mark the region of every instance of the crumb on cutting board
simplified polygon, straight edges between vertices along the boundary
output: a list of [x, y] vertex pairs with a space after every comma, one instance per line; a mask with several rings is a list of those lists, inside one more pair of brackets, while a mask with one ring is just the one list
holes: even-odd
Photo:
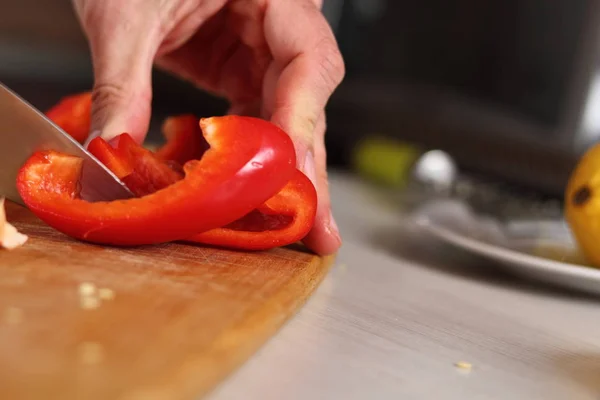
[[459, 361], [454, 364], [456, 368], [457, 368], [465, 372], [469, 372], [472, 370], [472, 366], [473, 367], [471, 363], [463, 361]]
[[6, 217], [5, 204], [5, 198], [1, 196], [0, 201], [0, 246], [6, 249], [11, 250], [23, 245], [28, 239], [28, 236], [21, 233], [11, 224], [7, 221]]
[[98, 291], [98, 295], [100, 299], [105, 300], [112, 300], [115, 298], [115, 294], [113, 290], [109, 288], [100, 288]]
[[23, 312], [20, 308], [14, 307], [7, 307], [4, 312], [3, 318], [4, 322], [8, 325], [17, 325], [21, 323], [23, 319]]
[[96, 287], [93, 283], [87, 282], [82, 282], [79, 286], [79, 292], [80, 296], [93, 296], [96, 292]]
[[104, 357], [104, 350], [103, 346], [99, 343], [95, 342], [82, 342], [78, 347], [78, 356], [79, 360], [82, 364], [89, 365], [93, 365], [98, 364], [103, 361]]
[[100, 304], [100, 299], [96, 297], [92, 296], [84, 296], [80, 297], [80, 305], [82, 309], [90, 310], [99, 308]]
[[81, 308], [88, 310], [99, 308], [102, 302], [103, 301], [109, 301], [115, 299], [115, 294], [113, 290], [105, 287], [99, 288], [93, 283], [89, 282], [81, 282], [78, 288], [80, 304]]

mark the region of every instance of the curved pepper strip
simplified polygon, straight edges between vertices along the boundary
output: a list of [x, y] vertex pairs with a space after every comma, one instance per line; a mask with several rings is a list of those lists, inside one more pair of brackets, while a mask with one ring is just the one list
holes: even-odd
[[100, 141], [96, 140], [92, 140], [88, 145], [88, 150], [95, 156], [121, 180], [134, 173], [134, 166], [129, 157], [124, 155], [122, 150], [117, 149], [120, 142], [119, 137], [111, 140], [111, 144], [103, 140]]
[[[312, 182], [301, 171], [297, 170], [295, 175], [282, 190], [255, 210], [238, 220], [224, 227], [216, 228], [193, 236], [185, 241], [246, 250], [261, 250], [288, 245], [299, 241], [305, 237], [313, 226], [317, 207], [317, 194]], [[197, 131], [197, 125], [192, 124], [193, 116], [187, 115], [183, 115], [168, 118], [163, 125], [163, 132], [168, 142], [156, 151], [156, 155], [163, 160], [170, 160], [180, 163], [184, 163], [193, 156], [205, 151], [203, 141], [199, 141], [200, 136]]]
[[177, 164], [170, 166], [165, 162], [160, 160], [150, 151], [137, 144], [128, 134], [121, 134], [108, 143], [100, 138], [93, 139], [88, 146], [88, 150], [120, 179], [131, 191], [135, 195], [139, 197], [153, 193], [174, 183], [184, 178], [183, 169]]
[[162, 125], [162, 131], [165, 138], [166, 142], [155, 154], [158, 159], [165, 161], [170, 161], [182, 165], [188, 161], [201, 158], [203, 154], [208, 148], [208, 143], [206, 142], [198, 125], [198, 118], [190, 114], [185, 114], [181, 115], [168, 117]]
[[206, 244], [243, 250], [263, 250], [288, 245], [299, 241], [305, 237], [313, 226], [317, 208], [317, 194], [312, 182], [301, 171], [297, 170], [295, 175], [281, 191], [249, 214], [228, 225], [197, 234], [183, 241]]
[[78, 198], [78, 182], [82, 162], [79, 158], [51, 151], [36, 152], [18, 172], [17, 187], [26, 205], [44, 222], [69, 236], [96, 243], [119, 245], [144, 245], [186, 239], [198, 233], [227, 225], [249, 213], [283, 188], [295, 173], [295, 153], [293, 143], [287, 134], [269, 122], [257, 118], [233, 116], [200, 119], [200, 127], [210, 147], [200, 160], [191, 160], [184, 165], [185, 178], [153, 193], [142, 197], [108, 202], [87, 202]]
[[[297, 170], [285, 187], [267, 201], [245, 216], [228, 225], [197, 234], [182, 241], [208, 244], [223, 247], [251, 250], [262, 250], [292, 244], [304, 238], [313, 225], [317, 207], [317, 193], [312, 183], [301, 171]], [[160, 161], [151, 153], [135, 143], [126, 133], [118, 139], [120, 144], [125, 142], [132, 146], [137, 146], [139, 152], [145, 152], [143, 156], [129, 158], [117, 149], [114, 142], [109, 143], [100, 138], [96, 138], [90, 142], [89, 149], [94, 156], [120, 177], [134, 194], [144, 193], [140, 186], [160, 189], [171, 184], [162, 179], [164, 168], [169, 169], [166, 163]], [[119, 176], [119, 170], [125, 170], [122, 165], [127, 165], [130, 170], [144, 170], [147, 185], [139, 184], [140, 180], [130, 181], [128, 176]], [[186, 140], [184, 135], [176, 137], [172, 136], [172, 140]], [[180, 143], [170, 148], [190, 148]], [[171, 146], [172, 142], [165, 145]]]
[[52, 107], [45, 113], [47, 117], [76, 140], [80, 143], [84, 142], [88, 136], [91, 123], [91, 109], [92, 101], [90, 92], [84, 92], [65, 97], [59, 101], [56, 105]]

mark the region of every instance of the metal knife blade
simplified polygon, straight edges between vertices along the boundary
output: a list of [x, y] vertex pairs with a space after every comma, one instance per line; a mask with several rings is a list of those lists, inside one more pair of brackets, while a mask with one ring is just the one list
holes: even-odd
[[89, 201], [107, 201], [132, 197], [133, 195], [120, 180], [74, 139], [52, 122], [46, 116], [0, 82], [0, 195], [18, 203], [24, 204], [16, 188], [16, 177], [19, 169], [34, 152], [40, 150], [54, 150], [80, 157], [84, 160], [82, 171], [81, 188], [81, 197]]

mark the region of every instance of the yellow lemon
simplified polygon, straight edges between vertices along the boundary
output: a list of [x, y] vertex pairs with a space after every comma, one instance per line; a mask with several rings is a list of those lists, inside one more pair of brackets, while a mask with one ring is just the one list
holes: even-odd
[[565, 192], [564, 210], [566, 220], [580, 248], [589, 262], [600, 269], [600, 144], [596, 144], [586, 151], [571, 174]]

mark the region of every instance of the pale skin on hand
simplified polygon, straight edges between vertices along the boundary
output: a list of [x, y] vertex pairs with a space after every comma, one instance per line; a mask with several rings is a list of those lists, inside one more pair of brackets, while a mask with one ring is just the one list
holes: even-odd
[[79, 19], [90, 44], [94, 69], [92, 133], [108, 139], [125, 131], [130, 132], [137, 142], [143, 141], [148, 128], [152, 95], [151, 70], [154, 65], [189, 81], [198, 87], [230, 100], [230, 113], [261, 117], [278, 125], [292, 137], [296, 147], [298, 166], [316, 185], [319, 203], [315, 225], [303, 242], [312, 250], [322, 255], [335, 253], [341, 244], [339, 232], [331, 212], [324, 140], [326, 123], [324, 110], [327, 102], [344, 77], [344, 63], [333, 34], [321, 11], [322, 0], [73, 0]]

